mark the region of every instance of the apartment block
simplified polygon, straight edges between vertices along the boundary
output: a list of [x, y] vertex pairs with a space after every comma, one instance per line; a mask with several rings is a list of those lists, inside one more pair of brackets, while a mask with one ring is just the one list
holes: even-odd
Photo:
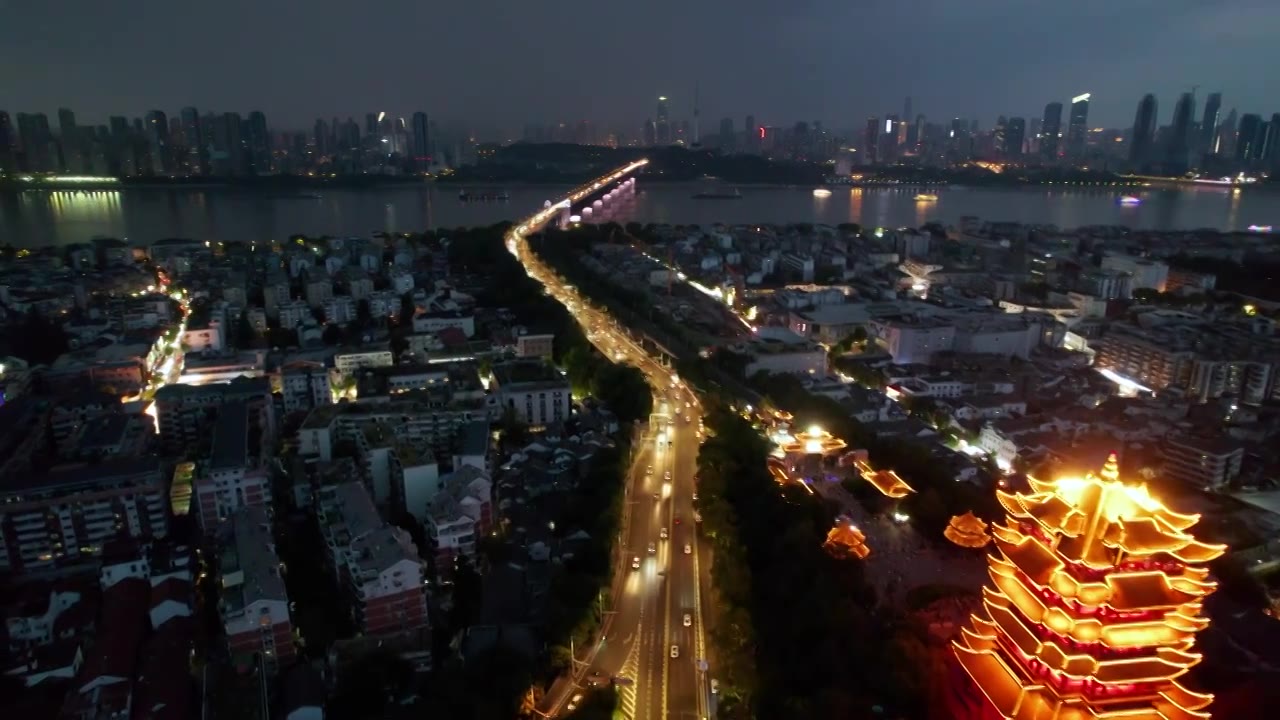
[[227, 383], [202, 385], [169, 384], [156, 392], [155, 399], [159, 433], [163, 444], [168, 450], [177, 450], [196, 443], [206, 433], [211, 419], [223, 404], [242, 400], [260, 414], [263, 430], [274, 435], [274, 412], [270, 383], [267, 378], [239, 378]]
[[284, 412], [291, 413], [332, 404], [332, 395], [328, 370], [321, 363], [307, 362], [294, 362], [287, 365], [281, 369], [280, 378], [281, 392]]
[[368, 491], [361, 482], [348, 482], [319, 488], [316, 494], [316, 510], [329, 566], [350, 607], [352, 618], [363, 633], [370, 635], [386, 635], [413, 631], [428, 626], [428, 620], [423, 566], [416, 547], [406, 531], [385, 523], [379, 515]]
[[269, 506], [271, 499], [271, 487], [269, 473], [261, 463], [261, 458], [250, 454], [250, 435], [261, 435], [248, 404], [243, 401], [234, 401], [220, 407], [212, 429], [213, 434], [210, 455], [200, 469], [194, 484], [195, 508], [200, 525], [208, 532], [212, 532], [220, 522], [242, 508]]
[[220, 584], [219, 610], [233, 662], [246, 670], [253, 669], [258, 655], [269, 672], [288, 664], [295, 656], [289, 601], [274, 542], [269, 515], [264, 507], [245, 507], [234, 513], [220, 524], [219, 531], [222, 539], [218, 565]]
[[1165, 438], [1163, 446], [1164, 470], [1166, 475], [1199, 489], [1214, 490], [1223, 489], [1240, 474], [1244, 453], [1243, 447], [1226, 438], [1183, 435], [1174, 435]]
[[314, 409], [303, 423], [298, 434], [299, 454], [319, 457], [323, 461], [333, 460], [334, 445], [343, 440], [354, 440], [357, 433], [368, 423], [384, 423], [392, 427], [395, 437], [426, 442], [435, 452], [448, 454], [458, 429], [475, 420], [488, 419], [488, 409], [485, 401], [468, 399], [437, 403], [410, 401], [394, 401], [374, 403], [343, 403]]
[[570, 416], [572, 399], [570, 385], [566, 377], [553, 367], [541, 361], [522, 360], [493, 365], [490, 389], [502, 411], [511, 410], [520, 421], [533, 426], [545, 426], [551, 423], [567, 420]]
[[436, 569], [446, 576], [457, 556], [475, 557], [478, 539], [488, 534], [493, 526], [492, 481], [483, 470], [470, 466], [463, 466], [440, 479], [441, 489], [432, 499], [425, 523], [426, 533], [435, 545]]
[[60, 466], [44, 474], [10, 477], [0, 487], [0, 569], [16, 572], [60, 565], [99, 556], [107, 541], [122, 535], [135, 538], [162, 538], [168, 534], [167, 496], [159, 458], [146, 457], [138, 459], [107, 460], [99, 463]]

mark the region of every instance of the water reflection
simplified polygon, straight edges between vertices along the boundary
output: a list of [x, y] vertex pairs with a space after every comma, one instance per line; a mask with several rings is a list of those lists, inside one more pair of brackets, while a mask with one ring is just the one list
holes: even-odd
[[864, 190], [860, 187], [850, 188], [850, 198], [849, 205], [848, 222], [856, 224], [861, 223], [862, 219], [862, 205]]
[[[324, 190], [321, 200], [289, 198], [229, 189], [0, 192], [0, 239], [26, 247], [87, 241], [98, 234], [146, 244], [171, 236], [217, 241], [278, 241], [297, 233], [313, 235], [364, 236], [377, 230], [400, 231], [485, 225], [510, 220], [536, 208], [561, 188], [534, 186], [510, 188], [509, 203], [458, 203], [455, 188], [435, 186], [360, 190]], [[811, 188], [750, 188], [748, 201], [712, 201], [692, 199], [689, 185], [649, 183], [642, 177], [636, 201], [616, 206], [614, 220], [702, 225], [804, 222], [830, 224], [853, 222], [869, 228], [919, 226], [933, 220], [951, 226], [967, 215], [986, 220], [1054, 224], [1061, 228], [1121, 224], [1136, 228], [1241, 230], [1250, 225], [1280, 225], [1280, 193], [1254, 188], [1238, 194], [1223, 188], [1143, 188], [1141, 205], [1124, 207], [1118, 199], [1134, 189], [1023, 188], [1019, 189], [946, 187], [923, 189], [939, 198], [934, 202], [916, 202], [917, 187], [840, 189], [827, 198], [814, 198]]]
[[46, 193], [23, 193], [23, 205], [32, 208], [47, 209], [55, 222], [71, 222], [76, 223], [89, 221], [115, 223], [121, 216], [121, 195], [119, 191], [54, 191]]

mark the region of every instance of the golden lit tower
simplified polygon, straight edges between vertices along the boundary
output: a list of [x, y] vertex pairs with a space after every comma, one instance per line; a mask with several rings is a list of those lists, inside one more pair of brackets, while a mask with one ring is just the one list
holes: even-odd
[[1140, 486], [1121, 484], [1113, 454], [1099, 475], [1045, 482], [1029, 478], [1030, 494], [997, 493], [1009, 516], [1004, 524], [992, 524], [992, 540], [999, 552], [989, 558], [992, 585], [983, 589], [983, 607], [954, 646], [958, 663], [980, 691], [975, 707], [959, 692], [955, 715], [1024, 720], [1184, 720], [1210, 717], [1206, 709], [1213, 697], [1186, 690], [1177, 680], [1201, 659], [1193, 650], [1195, 634], [1209, 623], [1200, 613], [1203, 600], [1215, 587], [1201, 564], [1220, 555], [1225, 547], [1200, 543], [1186, 532], [1199, 518], [1170, 511]]

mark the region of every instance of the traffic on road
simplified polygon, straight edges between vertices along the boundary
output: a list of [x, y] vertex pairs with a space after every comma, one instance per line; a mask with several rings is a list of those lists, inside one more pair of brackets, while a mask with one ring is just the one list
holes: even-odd
[[672, 717], [709, 718], [714, 717], [714, 683], [706, 649], [703, 590], [709, 582], [710, 544], [699, 542], [697, 523], [684, 523], [683, 518], [695, 517], [697, 455], [702, 436], [701, 407], [698, 397], [660, 358], [647, 351], [605, 312], [591, 304], [531, 252], [526, 236], [541, 229], [565, 207], [632, 173], [646, 161], [639, 161], [574, 192], [511, 229], [506, 245], [522, 262], [528, 273], [571, 312], [594, 346], [607, 357], [642, 370], [653, 392], [654, 410], [634, 456], [626, 490], [626, 507], [618, 544], [618, 573], [600, 641], [578, 658], [572, 676], [549, 692], [539, 712], [553, 718], [571, 711], [591, 678], [608, 677], [618, 687], [622, 714], [636, 720]]

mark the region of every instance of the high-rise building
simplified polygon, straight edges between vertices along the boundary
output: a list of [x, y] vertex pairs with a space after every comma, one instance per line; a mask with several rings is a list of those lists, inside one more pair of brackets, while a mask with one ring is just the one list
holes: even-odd
[[877, 162], [879, 153], [879, 140], [881, 131], [879, 118], [873, 116], [867, 119], [864, 132], [863, 145], [863, 160], [865, 164], [873, 165]]
[[997, 118], [991, 137], [992, 150], [997, 154], [1002, 155], [1005, 153], [1005, 141], [1006, 125], [1008, 121], [1007, 116], [1001, 115]]
[[892, 162], [897, 159], [899, 146], [900, 118], [896, 115], [888, 115], [883, 122], [883, 132], [880, 136], [880, 146], [878, 154], [878, 159], [880, 163]]
[[1194, 121], [1195, 102], [1194, 93], [1186, 92], [1181, 95], [1175, 106], [1167, 144], [1165, 148], [1165, 174], [1180, 175], [1186, 172], [1190, 164], [1190, 154], [1192, 139], [1192, 125]]
[[366, 141], [378, 141], [380, 135], [378, 117], [378, 113], [367, 113], [365, 120], [365, 137]]
[[64, 172], [75, 174], [85, 174], [87, 170], [87, 155], [84, 134], [76, 123], [74, 112], [66, 108], [62, 108], [58, 111], [61, 154], [60, 169]]
[[1043, 119], [1039, 117], [1030, 118], [1027, 136], [1027, 154], [1039, 155], [1040, 151], [1040, 142], [1042, 137], [1043, 125]]
[[412, 117], [412, 124], [413, 146], [412, 151], [415, 169], [419, 171], [426, 171], [430, 166], [432, 154], [430, 143], [429, 120], [428, 115], [424, 112], [416, 112]]
[[913, 105], [911, 96], [906, 96], [904, 103], [904, 111], [902, 117], [904, 121], [909, 120], [912, 116]]
[[983, 590], [982, 606], [954, 644], [955, 671], [948, 716], [962, 720], [977, 718], [1088, 718], [1095, 720], [1138, 718], [1174, 720], [1206, 717], [1213, 696], [1190, 691], [1177, 680], [1201, 660], [1192, 650], [1197, 632], [1209, 624], [1200, 614], [1204, 598], [1216, 589], [1204, 564], [1222, 554], [1226, 546], [1201, 543], [1187, 532], [1200, 518], [1174, 512], [1150, 495], [1146, 487], [1120, 483], [1116, 457], [1112, 455], [1097, 476], [1064, 478], [1051, 482], [1028, 477], [1030, 493], [996, 492], [1008, 518], [990, 526], [990, 538], [997, 552], [987, 556], [991, 584]]
[[1051, 102], [1045, 106], [1039, 143], [1040, 154], [1043, 160], [1050, 162], [1055, 161], [1059, 156], [1061, 149], [1061, 124], [1063, 107], [1061, 103]]
[[47, 116], [43, 113], [18, 113], [17, 122], [20, 139], [20, 148], [23, 160], [21, 169], [30, 172], [41, 172], [46, 173], [55, 171], [55, 155], [53, 151], [53, 140]]
[[747, 115], [744, 122], [744, 141], [745, 149], [749, 152], [753, 152], [758, 151], [760, 146], [759, 129], [753, 115]]
[[317, 118], [313, 128], [313, 140], [316, 156], [324, 156], [332, 152], [332, 148], [330, 145], [328, 126], [323, 118]]
[[201, 123], [197, 107], [185, 107], [180, 112], [181, 128], [185, 157], [183, 163], [188, 173], [203, 175], [208, 173], [208, 164], [207, 145], [204, 128]]
[[214, 141], [216, 149], [216, 165], [219, 169], [216, 174], [226, 176], [242, 176], [248, 173], [248, 156], [241, 119], [238, 113], [228, 112], [217, 117]]
[[16, 170], [14, 129], [7, 111], [0, 111], [0, 173], [10, 173]]
[[1234, 157], [1236, 145], [1237, 119], [1237, 111], [1233, 108], [1219, 126], [1215, 139], [1216, 154], [1221, 157]]
[[1134, 168], [1141, 169], [1153, 160], [1153, 146], [1157, 125], [1158, 103], [1156, 97], [1152, 94], [1146, 94], [1142, 99], [1137, 108], [1131, 138], [1129, 159]]
[[924, 114], [917, 114], [908, 132], [906, 142], [912, 152], [919, 152], [924, 140], [924, 134], [926, 122], [926, 118]]
[[1210, 94], [1207, 99], [1200, 127], [1200, 132], [1197, 153], [1202, 157], [1215, 155], [1217, 151], [1216, 143], [1221, 103], [1221, 93], [1216, 92]]
[[1280, 169], [1280, 113], [1273, 113], [1266, 127], [1261, 158], [1266, 166], [1274, 172]]
[[1006, 157], [1013, 158], [1021, 157], [1024, 151], [1024, 146], [1026, 139], [1026, 119], [1021, 117], [1014, 117], [1008, 119], [1005, 125], [1003, 150]]
[[1264, 138], [1265, 128], [1260, 115], [1252, 113], [1241, 115], [1236, 140], [1234, 157], [1237, 162], [1246, 163], [1260, 159]]
[[663, 145], [672, 143], [674, 139], [674, 135], [669, 116], [669, 99], [665, 96], [658, 97], [655, 125], [655, 131], [657, 143]]
[[725, 117], [720, 121], [718, 145], [722, 153], [728, 154], [733, 153], [735, 149], [733, 125], [732, 118]]
[[1090, 97], [1090, 93], [1085, 93], [1072, 98], [1067, 135], [1066, 151], [1069, 158], [1078, 161], [1085, 157], [1088, 128], [1088, 113]]
[[247, 120], [247, 142], [251, 167], [254, 174], [259, 175], [271, 174], [272, 168], [272, 145], [265, 115], [259, 111], [254, 111], [249, 113]]
[[145, 115], [145, 136], [146, 140], [150, 174], [159, 175], [168, 173], [171, 169], [169, 162], [169, 125], [165, 112], [158, 110], [152, 110]]

